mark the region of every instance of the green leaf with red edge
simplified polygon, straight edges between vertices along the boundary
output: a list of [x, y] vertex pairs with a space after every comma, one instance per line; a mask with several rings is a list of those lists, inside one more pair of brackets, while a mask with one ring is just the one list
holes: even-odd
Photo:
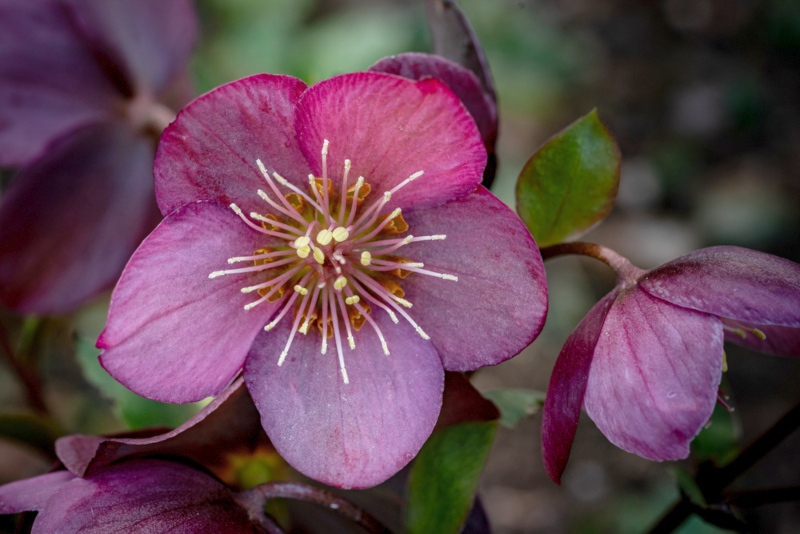
[[419, 453], [412, 467], [408, 482], [408, 496], [406, 516], [406, 529], [409, 534], [447, 533], [458, 534], [472, 507], [479, 478], [495, 437], [497, 426], [497, 421], [462, 422], [448, 427], [434, 433]]
[[616, 142], [594, 110], [554, 136], [535, 152], [523, 168], [519, 176], [516, 189], [517, 212], [530, 230], [540, 247], [559, 243], [582, 234], [601, 221], [611, 210], [618, 190], [621, 156]]

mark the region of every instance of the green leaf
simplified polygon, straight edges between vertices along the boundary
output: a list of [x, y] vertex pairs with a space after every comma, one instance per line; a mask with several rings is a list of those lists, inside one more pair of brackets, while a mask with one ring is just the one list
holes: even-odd
[[703, 507], [707, 506], [707, 503], [703, 494], [702, 490], [698, 485], [694, 477], [689, 473], [683, 469], [677, 468], [674, 472], [679, 490], [688, 497], [691, 502], [698, 506]]
[[541, 409], [544, 403], [545, 394], [539, 391], [522, 389], [495, 389], [497, 390], [486, 391], [483, 395], [494, 403], [501, 412], [500, 422], [504, 427], [513, 428], [523, 419], [534, 415]]
[[411, 470], [408, 483], [408, 506], [406, 516], [406, 523], [408, 534], [426, 534], [435, 532], [439, 534], [458, 533], [472, 507], [479, 477], [492, 445], [497, 428], [497, 421], [460, 423], [435, 432], [421, 450]]
[[620, 168], [620, 151], [614, 139], [593, 110], [545, 143], [527, 162], [519, 175], [516, 191], [518, 213], [530, 230], [540, 247], [559, 243], [585, 232], [604, 218], [612, 208], [618, 188]]
[[144, 398], [132, 392], [109, 375], [100, 365], [98, 361], [99, 350], [95, 349], [92, 343], [82, 338], [78, 337], [76, 341], [76, 351], [77, 359], [83, 370], [84, 375], [89, 382], [95, 386], [107, 397], [112, 400], [115, 412], [120, 419], [131, 429], [137, 429], [154, 426], [177, 427], [199, 411], [199, 403], [186, 404], [178, 405], [158, 402]]

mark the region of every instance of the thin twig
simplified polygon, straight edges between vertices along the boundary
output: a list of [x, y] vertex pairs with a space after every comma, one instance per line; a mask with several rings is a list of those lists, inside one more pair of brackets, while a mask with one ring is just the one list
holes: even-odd
[[[695, 479], [707, 502], [712, 503], [724, 501], [740, 506], [749, 501], [744, 497], [740, 497], [741, 502], [735, 498], [726, 500], [721, 491], [790, 435], [800, 426], [800, 402], [728, 463], [722, 466], [716, 466], [708, 462], [701, 465]], [[679, 526], [693, 513], [697, 510], [697, 505], [691, 502], [687, 496], [682, 494], [680, 499], [661, 517], [649, 532], [653, 534], [669, 533]], [[765, 491], [758, 498], [758, 505], [779, 501], [768, 501], [767, 498], [779, 498], [779, 500], [796, 500], [800, 494], [800, 488], [788, 488], [790, 489]], [[755, 492], [749, 496], [755, 502]]]
[[306, 501], [321, 505], [355, 522], [371, 534], [391, 534], [390, 530], [367, 512], [348, 501], [320, 488], [304, 484], [289, 482], [268, 482], [252, 488], [239, 494], [239, 501], [252, 513], [263, 509], [265, 501], [269, 499], [284, 498]]

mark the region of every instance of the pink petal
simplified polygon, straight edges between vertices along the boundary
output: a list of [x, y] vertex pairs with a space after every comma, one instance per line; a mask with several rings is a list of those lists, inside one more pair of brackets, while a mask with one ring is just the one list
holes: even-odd
[[255, 335], [270, 319], [276, 308], [275, 304], [264, 303], [249, 311], [243, 309], [244, 305], [259, 298], [257, 294], [241, 294], [240, 289], [255, 283], [253, 275], [229, 275], [209, 280], [209, 273], [232, 267], [226, 263], [229, 257], [248, 255], [264, 244], [263, 235], [251, 230], [230, 210], [215, 204], [193, 203], [173, 212], [142, 244], [131, 259], [113, 293], [107, 324], [96, 345], [105, 351], [100, 356], [101, 364], [116, 379], [140, 395], [165, 402], [192, 402], [219, 393], [239, 371]]
[[97, 54], [110, 60], [131, 89], [137, 92], [143, 90], [159, 94], [182, 70], [187, 62], [198, 33], [197, 20], [191, 0], [139, 0], [132, 2], [121, 0], [66, 0], [72, 7], [74, 17], [82, 35]]
[[[744, 338], [735, 332], [725, 330], [725, 340], [740, 345], [762, 352], [779, 355], [800, 356], [800, 328], [768, 325], [757, 325], [740, 322], [735, 322], [729, 326], [745, 333]], [[766, 336], [763, 340], [752, 331], [758, 329]], [[723, 319], [723, 324], [730, 322]]]
[[439, 358], [430, 342], [422, 340], [407, 323], [395, 325], [385, 315], [373, 314], [385, 337], [391, 354], [385, 356], [377, 337], [367, 323], [355, 336], [356, 349], [351, 351], [344, 341], [344, 357], [349, 383], [345, 384], [340, 371], [334, 339], [330, 339], [327, 354], [320, 354], [321, 335], [315, 330], [295, 337], [286, 360], [279, 368], [278, 356], [284, 348], [291, 326], [287, 321], [282, 322], [273, 330], [258, 336], [245, 365], [245, 380], [261, 415], [263, 426], [279, 453], [294, 467], [307, 476], [330, 485], [347, 488], [366, 488], [382, 482], [405, 466], [417, 453], [433, 429], [441, 407], [444, 375]]
[[620, 293], [607, 315], [601, 335], [596, 346], [584, 400], [586, 411], [609, 440], [622, 449], [652, 460], [673, 460], [688, 457], [690, 442], [708, 421], [715, 405], [721, 373], [723, 336], [720, 322], [716, 317], [667, 304], [634, 287]]
[[259, 188], [271, 192], [256, 163], [260, 158], [270, 173], [275, 172], [306, 187], [309, 168], [297, 146], [292, 125], [295, 103], [306, 87], [303, 82], [292, 77], [263, 74], [249, 77], [219, 87], [193, 101], [181, 111], [175, 121], [163, 132], [156, 156], [155, 169], [157, 200], [162, 213], [166, 214], [187, 203], [199, 200], [215, 200], [225, 205], [235, 202], [247, 213], [254, 210], [263, 211], [267, 204], [256, 195]]
[[429, 275], [411, 274], [401, 284], [412, 307], [408, 312], [431, 338], [447, 370], [464, 371], [498, 363], [516, 355], [536, 337], [542, 328], [547, 310], [547, 287], [541, 256], [529, 232], [516, 215], [482, 186], [472, 194], [440, 207], [415, 211], [405, 216], [410, 234], [420, 236], [442, 234], [447, 236], [445, 240], [416, 242], [399, 249], [398, 254], [415, 262], [423, 262], [425, 269], [457, 276], [459, 281], [443, 280]]
[[258, 414], [241, 378], [232, 384], [199, 413], [181, 426], [169, 432], [145, 438], [107, 438], [84, 435], [73, 435], [60, 438], [56, 441], [56, 451], [59, 458], [70, 471], [79, 477], [94, 472], [123, 458], [151, 456], [157, 454], [163, 456], [172, 454], [208, 467], [223, 463], [231, 450], [243, 447], [254, 448], [260, 440], [267, 441], [261, 429]]
[[153, 153], [150, 143], [118, 123], [83, 128], [63, 138], [49, 148], [45, 156], [19, 173], [3, 196], [0, 206], [0, 299], [9, 306], [26, 313], [55, 313], [67, 311], [113, 284], [133, 251], [155, 223], [151, 168]]
[[558, 484], [568, 461], [577, 428], [595, 348], [609, 310], [616, 298], [617, 290], [606, 296], [593, 307], [567, 339], [558, 357], [550, 379], [542, 416], [542, 451], [544, 464], [549, 477]]
[[800, 265], [785, 259], [764, 253], [737, 247], [722, 246], [698, 250], [655, 269], [647, 274], [640, 282], [640, 286], [650, 294], [677, 305], [707, 313], [755, 324], [770, 324], [800, 327]]
[[40, 154], [52, 139], [77, 127], [109, 118], [113, 112], [112, 105], [119, 97], [113, 85], [76, 32], [63, 5], [54, 0], [7, 0], [0, 3], [0, 166], [15, 166], [27, 164]]
[[437, 79], [442, 82], [457, 95], [470, 113], [477, 125], [486, 146], [491, 148], [495, 144], [497, 133], [497, 108], [490, 93], [484, 91], [481, 81], [476, 74], [461, 65], [437, 55], [417, 53], [405, 53], [382, 59], [370, 67], [369, 71], [393, 74], [416, 80], [431, 77]]
[[330, 142], [328, 160], [329, 176], [336, 184], [340, 182], [344, 159], [350, 159], [352, 163], [351, 178], [363, 176], [376, 193], [387, 192], [414, 173], [425, 171], [423, 176], [395, 193], [390, 204], [394, 207], [417, 209], [438, 205], [473, 191], [480, 182], [486, 162], [486, 153], [474, 122], [455, 95], [438, 80], [428, 79], [417, 82], [395, 76], [378, 73], [355, 73], [331, 78], [313, 86], [304, 94], [298, 105], [295, 125], [301, 148], [316, 175], [321, 174], [321, 151], [325, 138]]
[[236, 504], [231, 493], [224, 485], [205, 473], [180, 464], [158, 460], [138, 460], [115, 465], [87, 478], [76, 478], [62, 487], [47, 503], [36, 518], [33, 533], [74, 532], [98, 534], [112, 532], [163, 532], [192, 534], [202, 532], [258, 532], [250, 522], [244, 509]]
[[67, 471], [58, 471], [27, 479], [13, 482], [0, 486], [0, 514], [10, 514], [29, 511], [42, 510], [50, 497], [68, 482], [76, 477]]

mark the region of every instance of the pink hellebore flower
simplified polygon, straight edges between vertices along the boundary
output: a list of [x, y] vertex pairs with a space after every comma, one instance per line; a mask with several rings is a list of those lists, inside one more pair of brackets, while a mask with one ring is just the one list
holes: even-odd
[[32, 533], [54, 533], [165, 532], [192, 534], [202, 532], [249, 533], [267, 532], [256, 510], [250, 511], [250, 503], [245, 494], [237, 494], [206, 472], [175, 462], [158, 459], [135, 459], [106, 467], [81, 479], [68, 471], [57, 471], [0, 486], [0, 515], [32, 511], [38, 512], [32, 528]]
[[645, 273], [620, 258], [618, 286], [593, 307], [565, 343], [552, 374], [543, 414], [543, 457], [549, 476], [558, 483], [567, 463], [582, 405], [604, 435], [620, 448], [652, 460], [673, 460], [688, 457], [690, 443], [710, 418], [717, 398], [718, 386], [726, 364], [722, 344], [726, 340], [769, 353], [800, 356], [800, 266], [788, 260], [742, 248], [723, 246], [699, 250]]
[[163, 135], [155, 163], [157, 201], [166, 218], [133, 255], [113, 294], [107, 326], [98, 341], [103, 367], [138, 394], [163, 401], [190, 402], [218, 393], [242, 370], [268, 435], [281, 455], [298, 470], [322, 482], [343, 487], [368, 487], [385, 480], [411, 460], [431, 433], [441, 407], [444, 370], [464, 371], [495, 364], [514, 356], [539, 333], [546, 313], [546, 284], [540, 255], [534, 241], [515, 214], [478, 184], [487, 157], [477, 127], [456, 96], [435, 78], [416, 81], [382, 73], [358, 73], [334, 77], [311, 87], [290, 76], [257, 75], [222, 86], [190, 103]]
[[177, 108], [188, 100], [186, 65], [198, 29], [191, 0], [3, 0], [0, 4], [0, 166], [20, 168], [0, 200], [0, 303], [23, 313], [58, 313], [68, 311], [115, 282], [129, 256], [160, 219], [154, 200], [152, 166], [158, 134], [175, 115], [165, 104]]

